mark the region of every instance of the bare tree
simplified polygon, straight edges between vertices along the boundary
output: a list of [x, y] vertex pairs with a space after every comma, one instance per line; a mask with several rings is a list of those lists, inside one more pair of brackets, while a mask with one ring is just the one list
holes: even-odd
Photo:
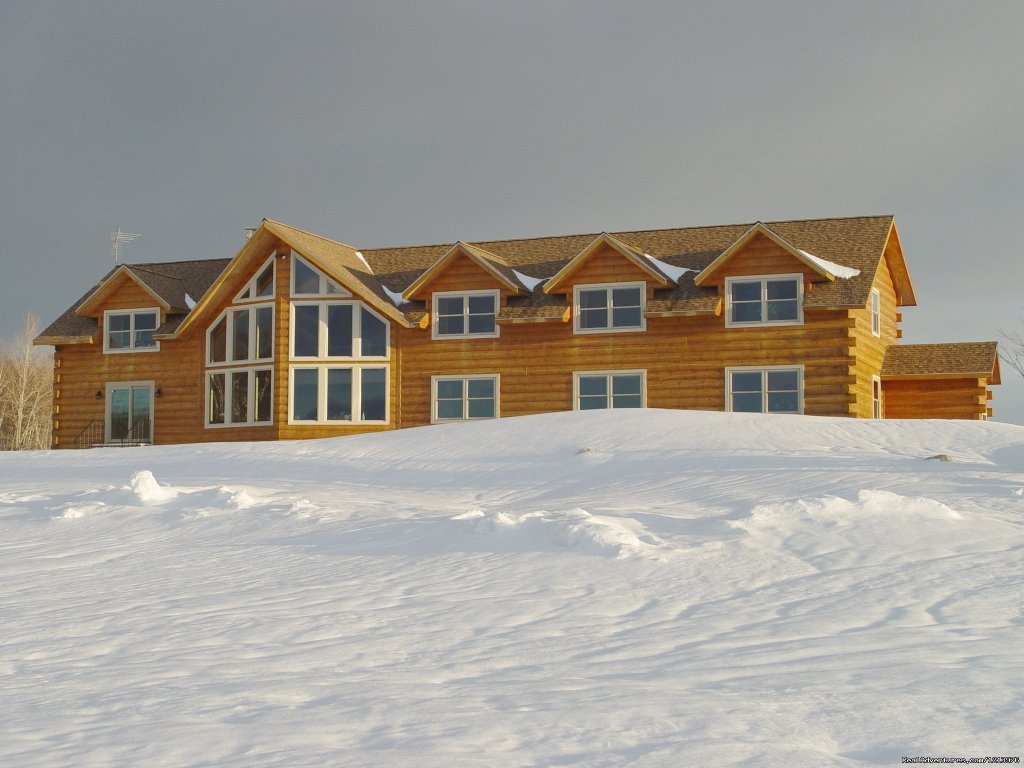
[[38, 333], [39, 320], [29, 313], [25, 319], [23, 326], [11, 343], [0, 352], [0, 450], [23, 450], [44, 449], [50, 446], [53, 394], [51, 361], [43, 350], [33, 346], [33, 340]]
[[1000, 357], [1004, 363], [1008, 364], [1020, 374], [1024, 377], [1024, 332], [1017, 332], [1013, 333], [999, 332], [1007, 344], [1002, 345], [1000, 352]]

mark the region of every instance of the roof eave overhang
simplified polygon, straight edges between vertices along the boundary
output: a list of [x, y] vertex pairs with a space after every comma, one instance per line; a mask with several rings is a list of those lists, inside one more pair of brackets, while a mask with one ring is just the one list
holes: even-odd
[[95, 342], [95, 336], [47, 336], [41, 335], [33, 339], [33, 346], [57, 346], [71, 344], [91, 344]]

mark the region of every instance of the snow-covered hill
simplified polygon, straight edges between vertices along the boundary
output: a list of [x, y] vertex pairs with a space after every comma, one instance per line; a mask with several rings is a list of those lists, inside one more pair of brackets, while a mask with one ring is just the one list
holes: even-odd
[[0, 764], [20, 766], [469, 766], [894, 765], [904, 756], [1021, 756], [1024, 746], [1024, 427], [992, 423], [880, 422], [650, 410], [558, 414], [300, 443], [212, 445], [0, 455]]

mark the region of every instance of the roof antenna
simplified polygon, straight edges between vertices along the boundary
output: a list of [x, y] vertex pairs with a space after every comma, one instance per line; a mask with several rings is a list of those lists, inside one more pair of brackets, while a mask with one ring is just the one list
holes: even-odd
[[123, 243], [128, 243], [142, 236], [140, 234], [124, 232], [118, 226], [117, 230], [110, 235], [112, 244], [112, 248], [115, 264], [119, 263], [120, 250]]

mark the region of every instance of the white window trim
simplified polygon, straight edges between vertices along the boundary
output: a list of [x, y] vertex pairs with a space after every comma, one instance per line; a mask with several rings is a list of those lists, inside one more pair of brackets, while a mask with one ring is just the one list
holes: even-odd
[[[335, 363], [349, 361], [386, 361], [391, 359], [391, 325], [389, 321], [367, 304], [357, 299], [320, 300], [297, 300], [290, 303], [289, 331], [289, 360], [296, 362], [314, 362], [318, 361]], [[327, 324], [328, 306], [348, 305], [353, 307], [353, 356], [327, 356], [328, 343]], [[318, 350], [316, 356], [296, 356], [295, 351], [295, 310], [297, 306], [318, 306]], [[363, 308], [384, 324], [386, 336], [386, 350], [384, 355], [366, 356], [362, 354], [362, 312]]]
[[[240, 367], [236, 366], [229, 368], [216, 368], [207, 371], [205, 380], [204, 415], [204, 426], [208, 429], [240, 428], [273, 425], [274, 402], [273, 396], [274, 388], [274, 371], [272, 366], [252, 366]], [[232, 422], [228, 420], [232, 411], [231, 399], [233, 392], [229, 383], [232, 373], [245, 371], [251, 372], [248, 378], [247, 409], [247, 420], [243, 422]], [[271, 375], [271, 401], [270, 418], [266, 421], [255, 421], [254, 417], [256, 405], [255, 390], [257, 371], [269, 371]], [[219, 424], [210, 422], [210, 378], [214, 375], [225, 374], [225, 389], [224, 404], [225, 422]]]
[[[572, 313], [574, 334], [583, 334], [633, 333], [646, 331], [646, 283], [640, 282], [599, 283], [595, 284], [579, 284], [573, 286], [573, 302]], [[636, 326], [620, 327], [609, 326], [602, 328], [581, 328], [579, 323], [580, 315], [580, 307], [579, 296], [581, 291], [589, 291], [604, 290], [608, 299], [607, 304], [608, 322], [612, 324], [611, 291], [620, 288], [640, 288], [640, 325]]]
[[[266, 301], [272, 301], [276, 293], [276, 259], [272, 254], [255, 272], [251, 278], [237, 293], [233, 301], [236, 303], [250, 303]], [[268, 265], [272, 266], [271, 293], [265, 296], [256, 296], [256, 287], [259, 276], [264, 272]], [[250, 291], [252, 295], [248, 298], [241, 298], [246, 291]]]
[[[884, 419], [884, 406], [881, 379], [879, 375], [872, 375], [871, 380], [872, 419]], [[874, 398], [876, 390], [878, 394], [878, 399]]]
[[109, 382], [105, 383], [104, 400], [104, 441], [111, 441], [111, 414], [112, 390], [117, 389], [140, 387], [148, 387], [150, 400], [150, 427], [149, 444], [153, 445], [155, 438], [155, 382], [151, 380], [142, 380], [140, 381], [129, 381]]
[[870, 300], [869, 304], [872, 336], [881, 337], [881, 310], [880, 293], [877, 288], [872, 288], [870, 294]]
[[[390, 366], [383, 364], [301, 364], [289, 366], [287, 414], [289, 425], [343, 426], [350, 425], [386, 425], [391, 423], [390, 391]], [[363, 420], [354, 418], [350, 420], [326, 420], [327, 400], [327, 371], [334, 369], [345, 369], [353, 371], [352, 384], [352, 414], [357, 414], [361, 411], [362, 373], [364, 369], [383, 369], [385, 373], [384, 389], [385, 393], [385, 420]], [[293, 418], [294, 388], [294, 374], [296, 370], [318, 370], [318, 399], [317, 408], [318, 418], [314, 420], [298, 420]]]
[[[436, 375], [431, 377], [431, 424], [458, 422], [462, 421], [495, 419], [500, 418], [500, 374], [467, 374], [463, 375]], [[455, 419], [443, 419], [438, 416], [437, 384], [441, 381], [451, 381], [456, 380], [467, 383], [462, 400], [464, 417]], [[494, 417], [468, 417], [468, 380], [494, 380]]]
[[[727, 277], [725, 281], [725, 324], [727, 328], [787, 326], [804, 325], [803, 303], [804, 291], [804, 276], [798, 272], [789, 274], [747, 275]], [[732, 308], [732, 295], [731, 286], [736, 283], [761, 281], [761, 297], [762, 317], [767, 317], [767, 308], [766, 287], [767, 281], [784, 280], [795, 280], [797, 287], [797, 318], [793, 320], [770, 321], [766, 320], [740, 322], [731, 320]]]
[[[432, 319], [431, 326], [432, 340], [495, 338], [500, 336], [500, 327], [497, 322], [497, 315], [500, 309], [500, 291], [496, 289], [482, 290], [435, 292], [432, 297], [431, 315]], [[495, 316], [494, 331], [486, 333], [468, 333], [469, 297], [490, 296], [494, 299]], [[443, 334], [439, 333], [438, 310], [438, 299], [443, 298], [457, 298], [464, 298], [463, 317], [467, 331], [460, 334]]]
[[641, 379], [641, 408], [647, 408], [647, 369], [627, 369], [623, 370], [589, 370], [573, 372], [573, 411], [580, 411], [580, 403], [579, 382], [581, 377], [592, 376], [604, 376], [609, 377], [608, 400], [608, 410], [614, 409], [611, 403], [612, 392], [611, 387], [611, 377], [619, 375], [639, 375]]
[[[300, 299], [305, 298], [327, 297], [344, 299], [350, 298], [354, 295], [337, 280], [329, 277], [322, 271], [298, 255], [293, 253], [290, 268], [290, 296]], [[296, 265], [300, 262], [319, 276], [318, 293], [299, 293], [295, 292], [296, 280], [295, 275]], [[339, 288], [340, 292], [327, 293], [327, 286], [328, 282], [332, 283]]]
[[[725, 367], [725, 412], [732, 412], [732, 374], [736, 372], [744, 372], [797, 371], [798, 375], [798, 414], [804, 414], [804, 367], [801, 363], [796, 365], [742, 366]], [[768, 394], [766, 378], [763, 377], [762, 402], [764, 410], [760, 413], [778, 413], [767, 411], [767, 400]]]
[[[149, 308], [138, 308], [119, 310], [105, 310], [103, 325], [103, 350], [105, 354], [143, 353], [158, 352], [160, 348], [160, 342], [154, 338], [154, 347], [135, 348], [135, 314], [156, 314], [156, 324], [153, 330], [155, 334], [161, 324], [161, 310], [155, 306]], [[120, 316], [127, 315], [131, 317], [129, 329], [130, 346], [114, 349], [109, 347], [109, 317], [114, 316]]]
[[[208, 367], [220, 369], [225, 367], [236, 366], [240, 364], [272, 361], [274, 356], [276, 337], [276, 325], [274, 318], [275, 305], [273, 301], [269, 301], [265, 298], [260, 302], [245, 303], [240, 306], [228, 306], [207, 329], [206, 336], [206, 363]], [[250, 357], [243, 360], [233, 359], [234, 323], [233, 312], [239, 310], [249, 310], [249, 347]], [[254, 357], [257, 351], [257, 347], [255, 343], [256, 310], [266, 307], [272, 308], [271, 327], [271, 356], [263, 358]], [[212, 331], [220, 322], [222, 318], [226, 318], [226, 361], [212, 362], [211, 358], [212, 350], [211, 337]]]

